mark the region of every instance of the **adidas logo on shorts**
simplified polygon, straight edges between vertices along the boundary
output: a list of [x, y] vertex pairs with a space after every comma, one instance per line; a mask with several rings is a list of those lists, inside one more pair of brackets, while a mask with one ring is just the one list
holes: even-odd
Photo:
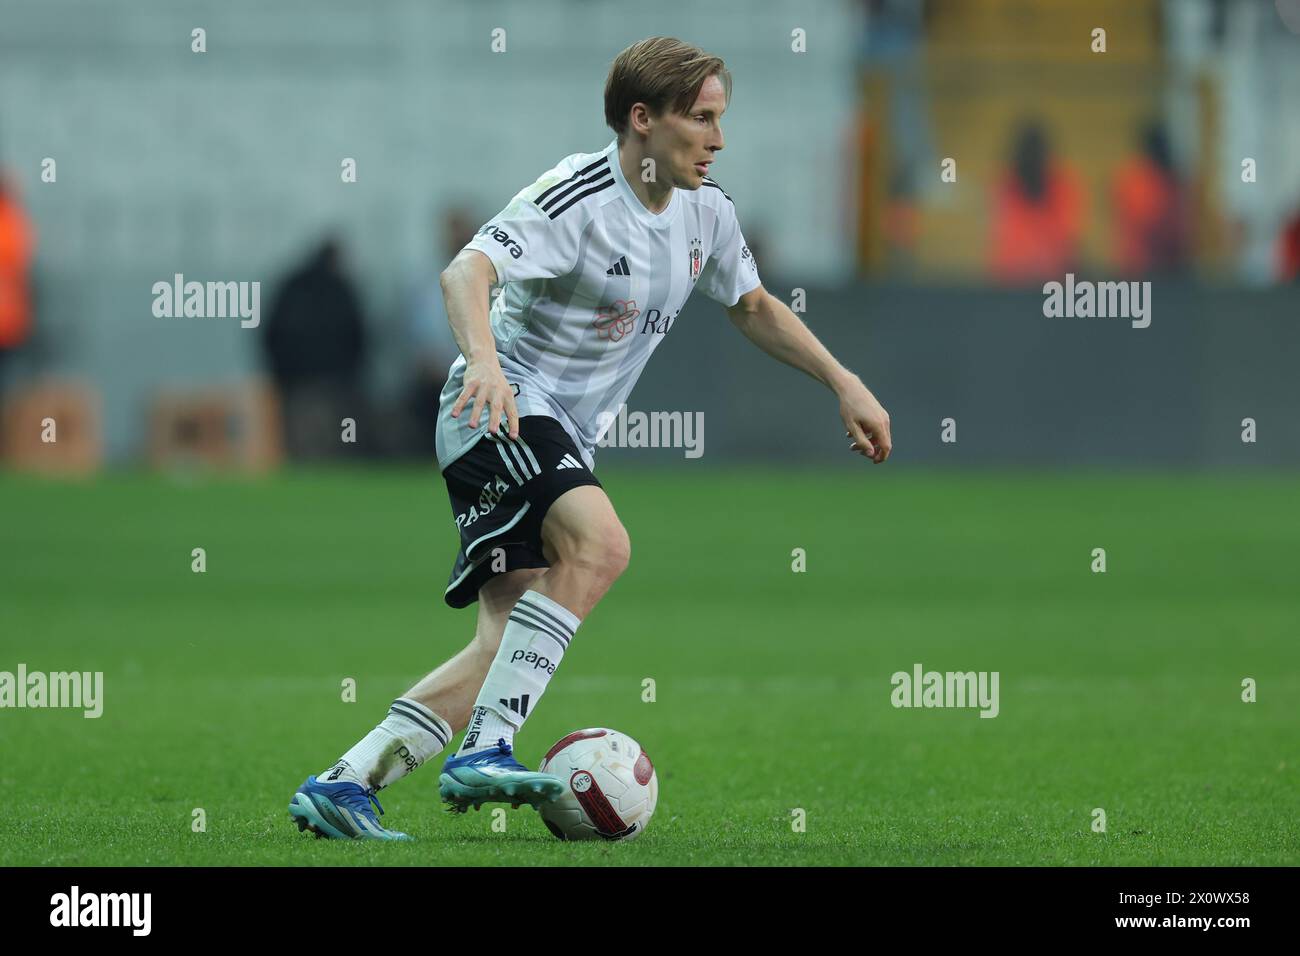
[[566, 453], [561, 461], [557, 466], [556, 470], [568, 468], [583, 468], [584, 466], [573, 458], [572, 455]]

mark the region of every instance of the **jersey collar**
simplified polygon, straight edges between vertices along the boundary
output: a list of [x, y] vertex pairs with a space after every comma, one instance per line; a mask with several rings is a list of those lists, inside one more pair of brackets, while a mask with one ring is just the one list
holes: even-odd
[[609, 158], [609, 163], [616, 183], [616, 187], [627, 205], [639, 221], [652, 228], [664, 228], [672, 224], [678, 214], [681, 203], [679, 196], [680, 189], [673, 188], [668, 206], [658, 214], [651, 213], [632, 189], [624, 176], [619, 160], [617, 138], [609, 144], [604, 152]]

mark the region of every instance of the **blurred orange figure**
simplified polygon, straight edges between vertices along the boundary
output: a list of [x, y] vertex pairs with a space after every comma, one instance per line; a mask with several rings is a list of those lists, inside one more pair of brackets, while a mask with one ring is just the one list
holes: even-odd
[[1009, 168], [994, 188], [990, 254], [992, 275], [997, 281], [1014, 284], [1061, 277], [1077, 265], [1083, 222], [1083, 205], [1078, 176], [1068, 164], [1051, 156], [1045, 133], [1037, 121], [1023, 123], [1016, 135]]
[[30, 327], [29, 270], [35, 239], [32, 228], [15, 195], [0, 175], [0, 351], [14, 349], [25, 341]]
[[1186, 257], [1186, 220], [1182, 187], [1174, 169], [1166, 136], [1159, 124], [1150, 123], [1141, 132], [1141, 151], [1120, 166], [1112, 181], [1112, 200], [1114, 212], [1114, 253], [1116, 263], [1125, 274], [1136, 275], [1156, 271], [1176, 270], [1183, 265]]

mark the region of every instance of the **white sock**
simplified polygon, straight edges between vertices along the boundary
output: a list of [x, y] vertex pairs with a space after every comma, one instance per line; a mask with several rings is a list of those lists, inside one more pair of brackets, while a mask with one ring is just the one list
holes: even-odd
[[568, 609], [537, 591], [526, 591], [512, 611], [503, 634], [500, 646], [477, 698], [467, 731], [458, 755], [495, 746], [500, 738], [510, 745], [527, 717], [535, 708], [564, 654], [581, 620]]
[[512, 745], [516, 727], [494, 710], [483, 706], [476, 706], [472, 711], [466, 731], [466, 737], [457, 755], [496, 746], [499, 740]]
[[391, 706], [384, 720], [328, 769], [317, 776], [320, 782], [350, 781], [367, 788], [381, 789], [404, 776], [444, 749], [453, 735], [451, 727], [426, 706], [410, 698], [398, 698]]

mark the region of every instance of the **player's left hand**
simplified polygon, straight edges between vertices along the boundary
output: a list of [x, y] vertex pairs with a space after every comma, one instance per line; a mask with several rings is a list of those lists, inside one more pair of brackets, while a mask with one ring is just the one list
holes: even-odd
[[858, 379], [840, 395], [840, 413], [847, 430], [845, 434], [853, 440], [849, 448], [878, 464], [884, 462], [889, 457], [892, 447], [889, 416], [871, 392]]

